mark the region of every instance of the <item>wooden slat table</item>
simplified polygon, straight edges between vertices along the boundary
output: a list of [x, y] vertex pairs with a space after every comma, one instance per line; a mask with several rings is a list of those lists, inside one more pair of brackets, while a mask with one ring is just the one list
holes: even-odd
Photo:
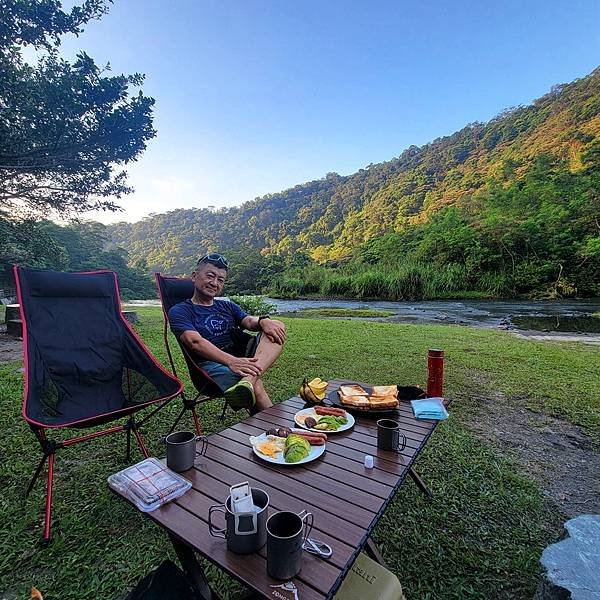
[[[314, 528], [310, 536], [331, 545], [334, 554], [328, 559], [322, 559], [304, 551], [302, 571], [293, 580], [301, 600], [319, 600], [332, 598], [360, 551], [366, 547], [372, 556], [378, 554], [369, 536], [411, 468], [412, 463], [423, 448], [436, 425], [434, 421], [415, 420], [409, 403], [402, 403], [396, 414], [385, 414], [400, 421], [407, 443], [401, 454], [378, 450], [376, 444], [376, 419], [357, 416], [354, 428], [346, 432], [329, 434], [326, 451], [319, 459], [301, 466], [281, 466], [268, 463], [255, 456], [247, 438], [252, 435], [258, 435], [273, 426], [293, 426], [293, 414], [306, 406], [299, 397], [293, 397], [210, 437], [206, 456], [197, 456], [195, 468], [182, 474], [193, 483], [193, 488], [177, 500], [147, 515], [168, 531], [185, 569], [193, 576], [206, 597], [212, 597], [201, 569], [194, 556], [195, 551], [256, 592], [259, 597], [271, 598], [280, 582], [269, 577], [266, 570], [266, 546], [256, 554], [240, 556], [228, 551], [225, 540], [210, 536], [207, 522], [209, 506], [224, 503], [231, 485], [248, 480], [251, 486], [265, 490], [270, 498], [269, 514], [282, 510], [300, 511], [305, 509], [314, 514]], [[374, 457], [374, 469], [364, 469], [364, 457], [367, 453]], [[329, 393], [335, 391], [344, 381], [330, 381]]]

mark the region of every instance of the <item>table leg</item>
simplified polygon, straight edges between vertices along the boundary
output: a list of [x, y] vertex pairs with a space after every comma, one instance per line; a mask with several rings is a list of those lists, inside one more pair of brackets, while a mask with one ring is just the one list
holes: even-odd
[[433, 493], [429, 490], [424, 482], [421, 478], [412, 467], [409, 470], [409, 474], [415, 483], [422, 493], [426, 495], [429, 499], [433, 499]]
[[384, 558], [383, 557], [377, 546], [369, 536], [366, 543], [364, 548], [368, 556], [376, 562], [383, 566], [383, 567], [388, 568]]
[[194, 551], [187, 545], [183, 543], [175, 536], [169, 535], [172, 544], [184, 571], [191, 581], [194, 591], [199, 594], [202, 600], [218, 600], [217, 595], [212, 592], [202, 568], [195, 555]]

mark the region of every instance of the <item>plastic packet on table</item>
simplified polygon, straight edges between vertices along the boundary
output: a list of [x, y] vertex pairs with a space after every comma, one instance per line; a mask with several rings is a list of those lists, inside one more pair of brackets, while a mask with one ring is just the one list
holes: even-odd
[[416, 400], [412, 400], [411, 403], [415, 417], [418, 419], [443, 420], [448, 418], [449, 414], [444, 405], [444, 398], [440, 397], [428, 397], [428, 398]]
[[156, 458], [148, 458], [117, 473], [112, 475], [108, 479], [109, 486], [123, 495], [133, 503], [141, 512], [151, 512], [162, 505], [183, 495], [193, 485], [186, 479], [169, 469]]

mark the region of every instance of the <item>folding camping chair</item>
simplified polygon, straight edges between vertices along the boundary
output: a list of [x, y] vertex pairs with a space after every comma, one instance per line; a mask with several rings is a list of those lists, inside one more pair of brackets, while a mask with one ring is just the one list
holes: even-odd
[[[191, 411], [197, 433], [202, 435], [202, 430], [195, 407], [200, 403], [222, 396], [222, 391], [213, 379], [197, 365], [187, 348], [177, 340], [184, 358], [193, 384], [197, 393], [193, 399], [188, 398], [183, 391], [181, 395], [184, 406], [169, 431], [173, 431], [187, 410]], [[194, 292], [194, 284], [191, 278], [182, 278], [163, 275], [155, 272], [155, 278], [164, 316], [163, 338], [172, 372], [177, 377], [177, 373], [168, 339], [169, 327], [168, 312], [174, 305], [191, 298]], [[224, 415], [226, 404], [223, 410]]]
[[[64, 273], [45, 270], [27, 269], [15, 266], [14, 273], [22, 321], [25, 376], [23, 415], [41, 444], [43, 456], [27, 488], [27, 498], [47, 459], [48, 467], [45, 518], [43, 542], [48, 543], [50, 536], [54, 457], [56, 450], [122, 430], [127, 432], [127, 460], [130, 456], [132, 431], [144, 456], [148, 454], [138, 429], [170, 399], [181, 393], [182, 383], [165, 370], [150, 353], [121, 313], [118, 285], [115, 273], [108, 271], [85, 273]], [[125, 417], [126, 423], [61, 441], [54, 441], [47, 437], [46, 430], [54, 428], [87, 428], [104, 424]], [[135, 412], [157, 403], [162, 403], [139, 421], [135, 421]]]
[[[197, 393], [193, 399], [187, 398], [183, 391], [181, 395], [184, 405], [171, 430], [172, 431], [188, 409], [191, 411], [198, 434], [203, 434], [196, 410], [197, 405], [206, 401], [218, 398], [223, 396], [223, 392], [217, 384], [196, 362], [188, 349], [178, 339], [178, 343], [184, 357], [193, 384]], [[157, 287], [163, 311], [164, 321], [163, 334], [164, 342], [173, 374], [177, 375], [176, 369], [169, 343], [168, 335], [169, 331], [168, 312], [174, 305], [191, 298], [194, 292], [194, 284], [192, 279], [161, 275], [161, 273], [155, 273]], [[221, 418], [224, 417], [228, 404], [224, 402]], [[250, 339], [250, 335], [245, 333], [240, 330], [240, 334]]]

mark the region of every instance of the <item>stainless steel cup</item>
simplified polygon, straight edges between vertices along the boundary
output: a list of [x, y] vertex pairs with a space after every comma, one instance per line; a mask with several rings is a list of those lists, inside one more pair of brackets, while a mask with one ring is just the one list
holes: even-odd
[[289, 580], [301, 571], [303, 546], [313, 527], [313, 515], [305, 511], [298, 513], [284, 511], [273, 514], [266, 523], [267, 536], [267, 572], [273, 578], [281, 580]]
[[379, 419], [377, 422], [377, 447], [382, 450], [401, 452], [406, 447], [406, 437], [400, 430], [400, 423], [391, 419]]
[[[267, 540], [266, 524], [267, 520], [269, 500], [268, 494], [259, 488], [250, 488], [254, 505], [257, 510], [251, 512], [233, 513], [231, 503], [231, 496], [227, 497], [224, 505], [215, 505], [210, 507], [208, 521], [210, 534], [215, 537], [221, 537], [226, 539], [228, 549], [239, 554], [249, 554], [257, 551], [264, 546]], [[225, 516], [226, 527], [221, 529], [217, 528], [212, 521], [213, 512], [222, 512]]]
[[186, 431], [174, 432], [166, 436], [165, 441], [167, 448], [167, 465], [171, 470], [179, 472], [187, 470], [193, 467], [196, 453], [205, 454], [208, 443], [206, 436], [198, 436], [194, 433]]

